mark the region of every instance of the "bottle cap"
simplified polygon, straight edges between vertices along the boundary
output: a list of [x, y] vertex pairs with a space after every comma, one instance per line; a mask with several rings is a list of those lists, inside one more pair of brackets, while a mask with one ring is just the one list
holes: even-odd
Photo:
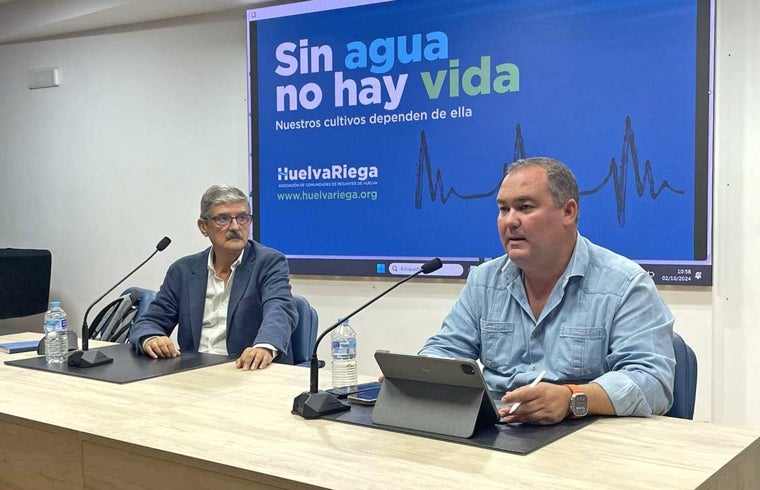
[[338, 320], [338, 321], [344, 325], [349, 325], [349, 319], [344, 319], [343, 317], [339, 317]]
[[49, 304], [50, 307], [52, 308], [56, 307], [60, 307], [60, 301], [51, 301]]

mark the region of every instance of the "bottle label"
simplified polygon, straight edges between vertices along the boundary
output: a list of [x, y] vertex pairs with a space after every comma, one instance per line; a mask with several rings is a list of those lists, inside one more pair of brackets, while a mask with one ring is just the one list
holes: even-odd
[[67, 330], [67, 321], [66, 317], [61, 319], [49, 319], [44, 321], [45, 331], [49, 332], [50, 331], [63, 331]]
[[347, 339], [338, 339], [332, 341], [332, 354], [334, 358], [345, 359], [353, 359], [356, 355], [356, 338], [349, 338]]

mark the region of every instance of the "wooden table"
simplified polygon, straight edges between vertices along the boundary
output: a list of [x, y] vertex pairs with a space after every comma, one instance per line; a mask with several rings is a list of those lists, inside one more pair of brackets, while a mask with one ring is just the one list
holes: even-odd
[[[0, 488], [168, 488], [231, 489], [242, 488], [511, 488], [646, 489], [677, 488], [758, 488], [760, 484], [760, 431], [733, 429], [707, 423], [660, 417], [646, 418], [605, 418], [530, 454], [523, 456], [324, 420], [305, 420], [290, 413], [293, 398], [308, 387], [308, 369], [276, 364], [264, 371], [242, 372], [229, 363], [123, 385], [112, 384], [0, 364], [0, 442]], [[37, 339], [40, 334], [14, 334], [5, 340]], [[0, 362], [36, 354], [0, 354]]]

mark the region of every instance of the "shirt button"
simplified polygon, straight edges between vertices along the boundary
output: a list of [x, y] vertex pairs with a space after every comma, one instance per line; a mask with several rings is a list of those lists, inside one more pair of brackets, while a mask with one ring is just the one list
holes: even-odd
[[531, 371], [535, 371], [537, 369], [535, 365], [532, 365], [530, 368]]
[[538, 339], [540, 336], [540, 332], [537, 331], [533, 333], [532, 336], [534, 339]]

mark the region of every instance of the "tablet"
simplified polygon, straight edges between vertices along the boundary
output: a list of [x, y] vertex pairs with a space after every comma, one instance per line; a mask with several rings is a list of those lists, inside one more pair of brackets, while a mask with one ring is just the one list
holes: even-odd
[[375, 358], [385, 378], [372, 415], [372, 422], [376, 424], [467, 438], [472, 436], [478, 426], [498, 423], [500, 418], [479, 367], [475, 361], [468, 359], [453, 359], [391, 353], [387, 351], [376, 351]]

